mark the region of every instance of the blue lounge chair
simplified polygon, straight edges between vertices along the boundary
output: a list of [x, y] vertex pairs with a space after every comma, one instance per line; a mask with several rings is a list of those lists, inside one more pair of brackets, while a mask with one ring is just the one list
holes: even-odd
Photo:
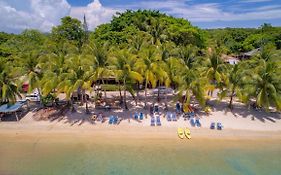
[[113, 120], [112, 124], [117, 124], [118, 120], [118, 116], [113, 116]]
[[195, 119], [193, 118], [191, 118], [190, 121], [191, 126], [195, 127], [196, 126]]
[[160, 116], [157, 116], [156, 118], [156, 122], [157, 126], [161, 126]]
[[139, 118], [141, 120], [143, 120], [144, 116], [142, 112], [141, 111]]
[[218, 130], [222, 130], [223, 126], [221, 123], [217, 123], [217, 128]]
[[194, 117], [195, 115], [195, 113], [193, 111], [189, 113], [190, 117]]
[[210, 129], [215, 129], [215, 123], [213, 121], [210, 126]]
[[167, 113], [166, 115], [167, 121], [171, 121], [172, 119], [172, 113], [168, 112]]
[[155, 126], [155, 119], [153, 115], [151, 118], [151, 126]]
[[195, 122], [198, 127], [201, 127], [201, 124], [199, 119], [195, 119], [197, 120]]
[[156, 105], [154, 107], [154, 113], [159, 113], [159, 107], [160, 106]]
[[113, 124], [114, 116], [110, 116], [109, 120], [109, 124]]
[[138, 113], [135, 113], [134, 115], [134, 119], [138, 120]]
[[172, 114], [172, 119], [173, 121], [177, 121], [177, 118], [175, 113]]

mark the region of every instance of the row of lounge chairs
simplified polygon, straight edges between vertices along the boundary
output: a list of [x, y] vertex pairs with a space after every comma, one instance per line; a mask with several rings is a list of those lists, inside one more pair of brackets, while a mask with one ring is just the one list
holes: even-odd
[[144, 116], [145, 115], [141, 112], [139, 113], [135, 113], [134, 115], [134, 119], [137, 120], [143, 120]]
[[[153, 115], [151, 118], [151, 126], [156, 126], [154, 125], [161, 126], [161, 122], [160, 117], [159, 115]], [[156, 117], [156, 121], [155, 123], [155, 119]]]
[[201, 127], [201, 123], [199, 118], [197, 118], [195, 119], [194, 117], [190, 119], [190, 122], [191, 126], [195, 127], [198, 126], [196, 127]]
[[212, 122], [210, 126], [210, 129], [215, 129], [216, 125], [218, 130], [222, 130], [223, 129], [223, 125], [219, 122], [218, 121], [217, 126], [215, 122]]
[[177, 118], [176, 113], [167, 112], [166, 117], [167, 121], [177, 121]]
[[114, 115], [110, 116], [109, 120], [109, 124], [114, 124], [112, 125], [116, 124], [119, 124], [120, 123], [122, 119], [117, 116], [112, 116]]

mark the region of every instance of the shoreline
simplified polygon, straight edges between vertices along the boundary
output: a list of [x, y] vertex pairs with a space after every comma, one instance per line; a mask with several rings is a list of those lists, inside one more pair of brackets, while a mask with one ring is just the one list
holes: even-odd
[[[163, 126], [159, 127], [135, 126], [128, 127], [116, 126], [108, 126], [104, 126], [94, 127], [57, 127], [53, 128], [43, 127], [38, 126], [36, 127], [21, 128], [7, 127], [0, 127], [0, 138], [14, 138], [14, 139], [22, 137], [23, 138], [47, 138], [52, 140], [52, 138], [69, 138], [73, 137], [82, 139], [85, 138], [90, 138], [98, 140], [104, 140], [111, 139], [116, 140], [140, 140], [138, 139], [151, 140], [157, 139], [166, 140], [183, 140], [178, 138], [177, 133], [177, 127], [167, 127]], [[281, 131], [253, 131], [247, 130], [229, 129], [225, 129], [221, 131], [204, 128], [190, 128], [192, 137], [192, 140], [247, 140], [281, 140]]]

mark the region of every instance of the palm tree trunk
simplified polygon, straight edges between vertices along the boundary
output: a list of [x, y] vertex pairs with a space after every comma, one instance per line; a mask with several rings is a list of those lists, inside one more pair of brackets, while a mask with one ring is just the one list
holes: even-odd
[[125, 110], [129, 110], [128, 109], [126, 101], [126, 80], [123, 81], [124, 89], [124, 93], [123, 98], [124, 96], [123, 100], [124, 98], [124, 106]]
[[81, 106], [85, 104], [84, 103], [85, 92], [82, 88], [81, 90]]
[[[104, 90], [104, 97], [105, 101], [107, 97], [106, 94], [106, 90]], [[102, 84], [105, 85], [104, 79], [102, 77], [101, 81], [102, 79]]]
[[166, 91], [165, 93], [165, 109], [168, 110], [167, 97]]
[[137, 86], [137, 94], [136, 101], [136, 105], [137, 107], [137, 103], [139, 100], [139, 86], [140, 86], [138, 81]]
[[147, 90], [148, 80], [146, 78], [145, 87], [145, 107], [144, 107], [146, 110], [147, 106]]
[[71, 99], [70, 102], [71, 107], [71, 111], [72, 113], [76, 112], [76, 109], [74, 107], [73, 99]]
[[233, 107], [233, 99], [235, 91], [235, 87], [233, 87], [230, 98], [229, 105], [229, 107], [232, 111]]
[[86, 103], [86, 114], [90, 114], [90, 112], [88, 106], [88, 102], [87, 97], [85, 101]]
[[118, 85], [120, 98], [120, 102], [123, 101], [121, 89], [120, 81], [118, 81]]
[[158, 87], [158, 92], [157, 96], [158, 94], [157, 98], [158, 104], [160, 101], [160, 87], [159, 89], [160, 85], [160, 81], [159, 80]]

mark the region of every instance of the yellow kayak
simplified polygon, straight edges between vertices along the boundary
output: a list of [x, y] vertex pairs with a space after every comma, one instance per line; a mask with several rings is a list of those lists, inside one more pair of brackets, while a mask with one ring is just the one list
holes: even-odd
[[184, 132], [183, 128], [178, 128], [177, 132], [179, 137], [179, 138], [183, 139], [184, 137]]
[[191, 139], [191, 133], [189, 129], [187, 127], [184, 132], [186, 137], [189, 139]]

